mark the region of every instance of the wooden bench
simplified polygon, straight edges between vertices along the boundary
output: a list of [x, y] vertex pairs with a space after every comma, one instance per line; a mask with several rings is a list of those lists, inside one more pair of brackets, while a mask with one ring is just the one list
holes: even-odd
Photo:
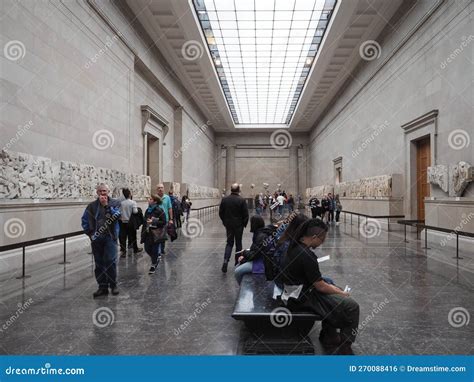
[[247, 274], [243, 278], [232, 316], [236, 320], [243, 321], [250, 332], [250, 336], [244, 343], [243, 354], [314, 354], [314, 347], [308, 335], [316, 321], [321, 321], [321, 317], [312, 312], [298, 311], [291, 311], [279, 300], [273, 299], [274, 283], [267, 281], [264, 275]]

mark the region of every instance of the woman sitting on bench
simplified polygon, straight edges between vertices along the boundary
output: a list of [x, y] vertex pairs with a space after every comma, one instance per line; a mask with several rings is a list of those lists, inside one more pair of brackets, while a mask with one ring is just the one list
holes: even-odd
[[239, 286], [244, 275], [249, 273], [264, 274], [265, 270], [263, 256], [265, 250], [272, 239], [273, 233], [277, 228], [271, 225], [265, 227], [264, 219], [258, 215], [253, 215], [250, 220], [250, 232], [253, 232], [252, 244], [249, 250], [244, 250], [236, 253], [236, 266], [234, 274]]
[[[310, 310], [323, 317], [319, 340], [326, 346], [338, 346], [338, 354], [353, 354], [351, 346], [355, 339], [359, 322], [359, 306], [356, 301], [349, 297], [349, 293], [343, 291], [336, 286], [328, 283], [324, 280], [320, 272], [317, 257], [312, 250], [324, 242], [328, 228], [325, 223], [318, 219], [312, 219], [304, 222], [293, 236], [287, 253], [282, 259], [280, 280], [284, 285], [284, 290], [281, 299], [292, 310]], [[341, 333], [337, 332], [338, 327]]]

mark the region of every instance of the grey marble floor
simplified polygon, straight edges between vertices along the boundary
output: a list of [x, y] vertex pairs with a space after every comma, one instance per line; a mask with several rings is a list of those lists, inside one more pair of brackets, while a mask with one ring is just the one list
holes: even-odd
[[[201, 236], [194, 238], [183, 237], [167, 246], [167, 252], [154, 275], [148, 275], [149, 259], [146, 254], [137, 258], [132, 255], [119, 262], [119, 279], [120, 295], [99, 300], [91, 299], [96, 288], [90, 254], [84, 249], [68, 254], [72, 262], [65, 267], [53, 260], [28, 271], [34, 276], [25, 280], [16, 280], [14, 274], [0, 281], [0, 354], [239, 354], [243, 340], [248, 334], [243, 325], [230, 317], [238, 289], [231, 267], [226, 275], [220, 271], [224, 245], [224, 230], [217, 218], [204, 222]], [[332, 227], [320, 255], [330, 255], [330, 259], [320, 264], [323, 274], [332, 277], [340, 285], [350, 285], [354, 296], [361, 306], [361, 328], [359, 336], [353, 347], [356, 354], [473, 354], [474, 323], [465, 324], [465, 320], [473, 314], [474, 298], [472, 266], [474, 259], [472, 254], [462, 254], [464, 259], [457, 263], [452, 260], [453, 250], [442, 249], [423, 250], [420, 242], [413, 239], [406, 245], [401, 234], [383, 232], [377, 237], [367, 240], [361, 236], [356, 226]], [[311, 336], [318, 354], [325, 354], [318, 341], [320, 323], [316, 323]], [[251, 236], [247, 229], [244, 238], [244, 246], [250, 246]]]

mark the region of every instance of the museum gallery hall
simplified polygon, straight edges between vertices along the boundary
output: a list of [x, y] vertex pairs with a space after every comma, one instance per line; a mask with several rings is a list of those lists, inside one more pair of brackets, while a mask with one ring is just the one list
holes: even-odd
[[0, 355], [245, 355], [249, 354], [466, 355], [473, 354], [474, 250], [473, 1], [457, 0], [81, 0], [61, 1], [1, 0], [0, 127]]

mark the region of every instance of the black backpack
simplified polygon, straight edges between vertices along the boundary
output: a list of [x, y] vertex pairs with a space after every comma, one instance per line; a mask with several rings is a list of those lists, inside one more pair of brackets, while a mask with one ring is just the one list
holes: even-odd
[[132, 214], [129, 221], [129, 225], [133, 226], [135, 230], [138, 230], [141, 225], [142, 225], [144, 220], [144, 216], [141, 208], [139, 207], [137, 208], [138, 212], [136, 214]]
[[280, 259], [275, 256], [277, 244], [275, 239], [277, 227], [270, 225], [265, 228], [265, 233], [267, 234], [267, 238], [263, 244], [261, 249], [263, 256], [265, 271], [265, 276], [268, 281], [274, 280], [279, 273], [280, 269]]

